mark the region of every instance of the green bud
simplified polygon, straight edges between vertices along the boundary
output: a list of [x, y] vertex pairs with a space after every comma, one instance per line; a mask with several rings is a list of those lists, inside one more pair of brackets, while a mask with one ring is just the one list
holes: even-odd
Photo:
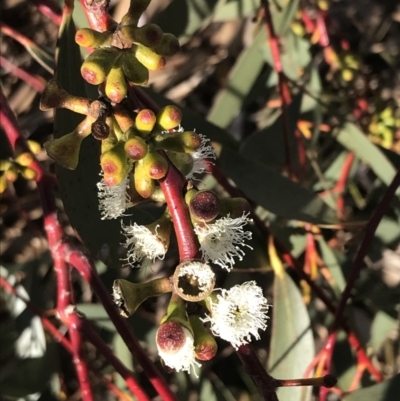
[[164, 33], [160, 44], [158, 45], [153, 49], [156, 53], [166, 57], [171, 56], [175, 54], [180, 51], [180, 45], [178, 40], [173, 34], [169, 33]]
[[100, 162], [102, 170], [104, 174], [104, 178], [103, 179], [105, 184], [111, 186], [117, 185], [122, 182], [125, 178], [127, 174], [129, 166], [124, 148], [124, 141], [119, 141], [115, 146], [101, 155]]
[[154, 51], [147, 47], [141, 45], [137, 45], [132, 48], [132, 52], [136, 57], [140, 63], [150, 70], [159, 70], [165, 67], [166, 63], [164, 56], [158, 54]]
[[105, 81], [106, 78], [114, 64], [115, 60], [118, 55], [119, 50], [115, 48], [98, 48], [91, 54], [86, 58], [81, 67], [81, 73], [83, 78], [89, 83], [94, 85], [98, 85]]
[[127, 318], [132, 315], [143, 302], [150, 297], [158, 296], [172, 291], [172, 287], [168, 277], [163, 277], [144, 283], [134, 283], [121, 279], [115, 280], [113, 286], [113, 296], [122, 316]]
[[144, 167], [143, 163], [143, 159], [135, 163], [134, 177], [134, 181], [136, 190], [139, 194], [141, 196], [146, 199], [150, 198], [154, 192], [155, 188], [155, 184], [153, 179], [151, 179], [147, 173], [147, 171]]
[[149, 77], [149, 72], [147, 68], [141, 63], [138, 60], [133, 54], [133, 53], [129, 51], [125, 51], [122, 55], [121, 60], [123, 70], [127, 79], [131, 82], [136, 85], [143, 85], [147, 84]]
[[162, 30], [158, 25], [154, 24], [147, 24], [141, 27], [138, 27], [130, 25], [124, 26], [120, 29], [122, 34], [129, 42], [134, 43], [138, 43], [146, 47], [152, 48], [155, 47], [161, 43], [163, 38], [163, 34]]
[[22, 166], [18, 168], [22, 176], [27, 180], [35, 180], [37, 177], [37, 172], [33, 169], [29, 167]]
[[123, 17], [121, 21], [121, 25], [137, 25], [138, 22], [140, 17], [147, 8], [150, 3], [151, 0], [135, 0], [130, 2], [130, 6], [128, 12]]
[[105, 93], [110, 100], [115, 103], [120, 103], [125, 97], [127, 93], [128, 89], [128, 85], [126, 81], [124, 73], [120, 62], [118, 60], [112, 68], [109, 73], [106, 79]]
[[232, 218], [238, 218], [251, 211], [250, 205], [246, 199], [238, 197], [239, 198], [224, 198], [220, 200], [220, 215], [224, 217], [229, 215]]
[[30, 165], [34, 160], [34, 159], [31, 153], [29, 152], [23, 152], [16, 157], [15, 161], [20, 165], [25, 167]]
[[111, 44], [112, 38], [112, 32], [99, 32], [89, 28], [78, 29], [75, 36], [75, 41], [78, 45], [86, 48], [90, 47], [95, 48], [102, 46], [107, 46]]
[[191, 314], [193, 315], [189, 315], [189, 321], [191, 326], [193, 330], [194, 337], [195, 355], [198, 360], [206, 361], [211, 360], [215, 356], [218, 349], [217, 343], [214, 338], [207, 329], [204, 324], [200, 319], [200, 316], [196, 314]]
[[154, 150], [149, 150], [145, 157], [142, 159], [143, 163], [143, 167], [149, 178], [155, 179], [159, 179], [163, 178], [166, 174], [168, 170], [168, 161], [160, 154]]
[[179, 152], [168, 151], [167, 154], [171, 161], [184, 176], [188, 175], [191, 171], [193, 167], [194, 162], [192, 157], [191, 155], [187, 153]]
[[155, 125], [156, 121], [156, 117], [153, 111], [149, 109], [144, 109], [140, 110], [135, 119], [135, 123], [136, 127], [141, 133], [146, 134], [150, 134], [153, 129]]
[[176, 152], [186, 152], [190, 153], [196, 151], [201, 145], [202, 140], [199, 134], [189, 131], [184, 132], [178, 132], [169, 134], [164, 136], [162, 140], [157, 143], [157, 147], [162, 149], [175, 151]]
[[88, 116], [76, 127], [74, 131], [59, 138], [48, 141], [44, 143], [44, 147], [50, 157], [63, 167], [69, 169], [73, 170], [77, 167], [79, 160], [79, 154], [82, 141], [91, 133], [91, 126], [94, 121], [92, 117]]
[[182, 119], [182, 115], [180, 110], [178, 107], [171, 105], [163, 107], [157, 115], [157, 122], [164, 130], [168, 130], [176, 128], [180, 124]]

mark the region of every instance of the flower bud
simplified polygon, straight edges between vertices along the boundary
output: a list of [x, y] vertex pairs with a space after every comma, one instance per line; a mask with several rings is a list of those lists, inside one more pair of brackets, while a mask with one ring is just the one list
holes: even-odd
[[115, 280], [113, 286], [113, 298], [119, 309], [122, 316], [127, 318], [132, 315], [143, 302], [150, 297], [158, 296], [172, 291], [172, 286], [169, 278], [165, 277], [157, 279], [144, 283], [134, 283], [121, 279]]
[[14, 163], [8, 160], [0, 160], [0, 171], [6, 171], [12, 166], [13, 166]]
[[168, 161], [160, 154], [154, 150], [149, 150], [145, 157], [144, 157], [142, 161], [144, 170], [147, 174], [149, 178], [155, 179], [159, 179], [163, 178], [166, 174], [168, 170]]
[[139, 19], [142, 14], [147, 8], [151, 0], [135, 0], [130, 2], [130, 6], [128, 11], [123, 17], [121, 21], [121, 25], [137, 25]]
[[86, 58], [81, 67], [81, 73], [83, 78], [89, 83], [93, 85], [98, 85], [104, 82], [111, 69], [118, 54], [118, 49], [102, 48], [97, 49], [91, 54]]
[[184, 132], [180, 132], [172, 133], [166, 136], [162, 140], [158, 142], [157, 146], [160, 148], [177, 152], [186, 152], [190, 153], [196, 151], [202, 145], [202, 140], [199, 134], [189, 131]]
[[19, 168], [21, 174], [25, 179], [30, 180], [36, 180], [37, 176], [37, 172], [33, 169], [28, 167], [25, 167], [23, 166]]
[[206, 328], [204, 324], [200, 319], [200, 318], [197, 314], [193, 314], [189, 316], [189, 322], [192, 328], [194, 336], [195, 354], [196, 358], [203, 361], [207, 361], [212, 359], [216, 354], [218, 347], [216, 342], [214, 338]]
[[185, 337], [184, 328], [177, 322], [170, 321], [162, 324], [159, 328], [156, 335], [156, 342], [159, 349], [168, 354], [174, 354], [178, 352], [182, 348], [185, 343]]
[[127, 51], [122, 54], [121, 59], [122, 67], [126, 77], [129, 81], [136, 85], [143, 85], [147, 84], [149, 77], [149, 72], [147, 68], [141, 63], [138, 60], [131, 51]]
[[151, 48], [155, 47], [160, 44], [163, 38], [163, 34], [162, 30], [158, 25], [150, 23], [142, 26], [143, 27], [138, 27], [130, 25], [124, 26], [120, 29], [122, 34], [129, 42], [134, 43], [138, 43], [146, 47]]
[[4, 175], [7, 181], [11, 182], [15, 182], [18, 178], [18, 170], [15, 164], [13, 162], [10, 167], [4, 172]]
[[27, 140], [27, 143], [29, 148], [31, 152], [35, 155], [39, 154], [42, 149], [40, 144], [38, 142], [31, 140]]
[[27, 152], [24, 152], [19, 155], [15, 159], [18, 164], [22, 166], [28, 166], [32, 163], [34, 159], [31, 153]]
[[74, 131], [59, 138], [48, 141], [44, 143], [44, 147], [49, 156], [62, 166], [62, 167], [73, 170], [77, 167], [79, 160], [79, 154], [82, 141], [86, 137], [91, 134], [91, 126], [94, 121], [92, 117], [88, 116], [76, 127]]
[[182, 119], [182, 115], [180, 110], [178, 107], [171, 105], [163, 107], [157, 115], [157, 123], [165, 130], [169, 130], [175, 128], [180, 124]]
[[132, 135], [130, 135], [124, 145], [125, 151], [128, 157], [133, 160], [139, 160], [143, 159], [146, 155], [148, 151], [148, 147], [146, 143], [143, 139], [138, 136]]
[[90, 105], [92, 101], [88, 99], [71, 95], [61, 87], [61, 86], [55, 79], [51, 79], [45, 87], [43, 92], [41, 96], [40, 105], [40, 109], [44, 111], [54, 108], [65, 108], [77, 113], [82, 114], [88, 115], [89, 113]]
[[177, 152], [168, 151], [167, 154], [169, 158], [171, 161], [180, 172], [185, 176], [187, 176], [191, 171], [194, 165], [194, 161], [190, 154], [187, 153]]
[[225, 198], [221, 199], [220, 210], [220, 214], [225, 217], [229, 215], [229, 217], [234, 219], [242, 216], [249, 213], [251, 209], [250, 205], [246, 199], [238, 197], [239, 198]]
[[209, 265], [199, 260], [191, 259], [193, 260], [185, 260], [178, 265], [173, 276], [173, 283], [175, 292], [183, 299], [192, 302], [197, 302], [206, 298], [212, 291], [215, 285], [215, 274]]
[[153, 195], [155, 189], [155, 185], [154, 180], [150, 178], [145, 169], [143, 164], [143, 159], [135, 163], [134, 177], [134, 181], [136, 190], [143, 198], [147, 199]]
[[118, 105], [113, 106], [113, 116], [117, 122], [123, 132], [125, 132], [129, 129], [134, 126], [134, 117], [130, 112], [120, 105], [116, 104]]
[[163, 56], [171, 56], [177, 53], [180, 49], [180, 45], [178, 40], [173, 34], [169, 33], [164, 33], [160, 44], [155, 47], [154, 50], [157, 54], [159, 54]]
[[136, 45], [132, 50], [132, 52], [139, 62], [144, 65], [148, 69], [153, 71], [163, 69], [166, 64], [166, 60], [163, 56], [158, 54], [154, 51], [147, 47], [140, 45]]
[[81, 29], [78, 29], [75, 36], [75, 41], [79, 46], [87, 48], [89, 47], [93, 48], [97, 48], [97, 47], [110, 45], [112, 38], [112, 34], [109, 32], [99, 32], [89, 28], [85, 28]]
[[146, 134], [150, 134], [153, 129], [156, 122], [156, 117], [153, 111], [149, 109], [143, 109], [141, 110], [140, 110], [135, 119], [135, 123], [136, 127], [141, 133]]
[[199, 191], [195, 194], [194, 194], [189, 203], [189, 209], [190, 213], [196, 220], [205, 222], [209, 222], [213, 220], [218, 216], [220, 209], [220, 201], [218, 196], [214, 192], [210, 191]]
[[123, 181], [127, 174], [128, 166], [126, 154], [124, 150], [124, 142], [119, 141], [115, 146], [106, 152], [101, 155], [100, 162], [102, 170], [104, 173], [104, 183], [109, 186], [117, 185]]
[[128, 91], [128, 87], [122, 67], [119, 61], [116, 62], [111, 69], [106, 79], [105, 92], [107, 96], [112, 102], [116, 103], [120, 103], [125, 97]]

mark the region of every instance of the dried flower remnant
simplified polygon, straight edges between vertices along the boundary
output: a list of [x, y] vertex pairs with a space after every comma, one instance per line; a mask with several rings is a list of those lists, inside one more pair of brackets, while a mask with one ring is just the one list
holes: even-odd
[[209, 144], [210, 140], [204, 134], [198, 134], [201, 138], [201, 144], [199, 148], [191, 154], [193, 161], [193, 166], [190, 172], [186, 176], [187, 179], [200, 180], [194, 176], [203, 173], [207, 170], [207, 159], [211, 159], [215, 160], [216, 156], [215, 152], [212, 146]]
[[195, 232], [198, 236], [203, 257], [206, 261], [210, 261], [230, 271], [235, 263], [235, 257], [242, 260], [245, 253], [242, 247], [254, 248], [244, 243], [245, 240], [250, 240], [252, 236], [252, 232], [243, 230], [244, 226], [252, 220], [248, 218], [248, 214], [244, 213], [241, 217], [233, 219], [229, 217], [224, 217], [217, 220], [211, 224], [196, 224], [194, 228]]
[[267, 299], [263, 297], [262, 289], [256, 285], [256, 281], [250, 281], [233, 287], [229, 290], [222, 289], [220, 295], [217, 295], [217, 300], [215, 301], [208, 299], [210, 312], [202, 321], [211, 323], [211, 330], [213, 334], [229, 342], [237, 349], [239, 346], [251, 342], [251, 336], [260, 340], [259, 330], [265, 330], [267, 326], [266, 322], [268, 318], [267, 314], [269, 309]]

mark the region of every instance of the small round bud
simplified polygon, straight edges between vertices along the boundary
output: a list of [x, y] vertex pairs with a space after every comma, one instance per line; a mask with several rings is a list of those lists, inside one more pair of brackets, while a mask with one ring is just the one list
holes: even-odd
[[180, 45], [178, 40], [173, 34], [169, 33], [164, 33], [163, 36], [162, 40], [160, 44], [154, 48], [155, 52], [163, 56], [171, 56], [175, 54], [180, 51]]
[[124, 144], [122, 141], [117, 143], [114, 147], [101, 155], [100, 162], [103, 171], [105, 175], [120, 175], [126, 171], [127, 163], [127, 158], [124, 149]]
[[214, 192], [210, 191], [199, 191], [192, 197], [189, 203], [189, 210], [191, 215], [197, 220], [207, 222], [214, 220], [218, 216], [220, 209], [220, 201], [218, 197]]
[[111, 43], [112, 35], [110, 32], [99, 32], [89, 28], [78, 29], [75, 36], [75, 41], [78, 45], [86, 48], [88, 47], [95, 48], [106, 45], [109, 43]]
[[31, 153], [27, 152], [24, 152], [19, 155], [15, 159], [18, 164], [22, 166], [28, 166], [32, 163], [34, 159]]
[[35, 180], [37, 177], [37, 173], [34, 169], [27, 167], [24, 167], [20, 168], [21, 175], [26, 179], [29, 180]]
[[347, 68], [346, 68], [341, 71], [341, 76], [343, 80], [343, 81], [348, 82], [352, 81], [354, 77], [354, 73], [351, 69]]
[[149, 77], [149, 71], [142, 63], [141, 64], [131, 51], [127, 51], [122, 54], [121, 61], [122, 67], [126, 77], [128, 81], [136, 85], [143, 85], [147, 84]]
[[139, 28], [131, 25], [124, 26], [120, 29], [122, 34], [130, 43], [139, 43], [144, 46], [151, 48], [155, 47], [160, 44], [163, 38], [163, 34], [162, 30], [158, 25], [149, 23]]
[[157, 116], [157, 123], [165, 130], [169, 130], [175, 128], [180, 124], [182, 119], [182, 115], [180, 109], [177, 107], [172, 105], [168, 105], [161, 109]]
[[196, 314], [190, 314], [189, 317], [189, 321], [193, 331], [194, 337], [195, 355], [198, 360], [206, 361], [210, 360], [214, 357], [216, 353], [218, 348], [215, 340], [213, 336], [209, 332], [206, 328], [204, 324], [200, 319], [200, 317]]
[[148, 151], [148, 147], [145, 141], [141, 138], [137, 136], [131, 136], [125, 143], [125, 151], [128, 157], [133, 160], [139, 160], [143, 159], [146, 155]]
[[167, 136], [159, 142], [157, 146], [160, 148], [177, 152], [186, 152], [191, 153], [199, 149], [202, 144], [202, 139], [200, 135], [194, 132], [190, 131], [180, 132], [173, 133]]
[[182, 347], [185, 343], [185, 336], [184, 329], [178, 322], [169, 321], [162, 324], [159, 328], [156, 335], [156, 342], [159, 349], [166, 353], [171, 354], [177, 353]]
[[81, 73], [83, 78], [89, 83], [93, 85], [98, 85], [104, 82], [111, 69], [118, 54], [116, 50], [101, 48], [97, 49], [91, 54], [86, 58], [81, 67]]
[[192, 259], [194, 260], [186, 260], [179, 264], [176, 269], [173, 276], [173, 285], [176, 293], [182, 298], [187, 301], [193, 302], [197, 302], [207, 298], [214, 288], [215, 284], [215, 274], [209, 265], [199, 260]]
[[143, 109], [141, 110], [140, 110], [135, 119], [135, 123], [136, 127], [141, 133], [146, 134], [150, 134], [153, 129], [156, 122], [156, 117], [153, 111], [149, 109]]
[[37, 142], [32, 140], [28, 140], [27, 143], [31, 152], [35, 155], [39, 154], [42, 149], [40, 144]]
[[18, 170], [14, 164], [12, 164], [9, 169], [4, 172], [5, 177], [7, 181], [11, 182], [15, 182], [18, 178]]
[[166, 159], [160, 154], [156, 151], [148, 151], [147, 155], [143, 159], [143, 167], [148, 176], [153, 179], [159, 179], [163, 178], [166, 174], [168, 170], [168, 163]]
[[159, 70], [165, 67], [166, 63], [164, 56], [158, 54], [154, 51], [147, 47], [141, 45], [137, 45], [133, 51], [133, 53], [141, 64], [142, 64], [147, 68], [152, 71]]

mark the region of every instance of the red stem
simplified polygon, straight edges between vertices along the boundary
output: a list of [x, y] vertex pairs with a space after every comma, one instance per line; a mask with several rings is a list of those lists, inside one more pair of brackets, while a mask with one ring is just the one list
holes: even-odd
[[103, 32], [108, 30], [112, 30], [116, 28], [117, 24], [108, 13], [108, 1], [102, 0], [79, 0], [81, 4], [91, 28], [100, 32]]
[[61, 14], [61, 10], [57, 3], [53, 1], [49, 0], [29, 0], [36, 5], [41, 13], [47, 17], [57, 25], [59, 26], [61, 24], [62, 18]]
[[32, 75], [26, 71], [20, 68], [1, 56], [0, 57], [0, 66], [10, 73], [17, 77], [31, 86], [36, 90], [41, 93], [44, 89], [45, 85], [45, 80], [38, 76]]

